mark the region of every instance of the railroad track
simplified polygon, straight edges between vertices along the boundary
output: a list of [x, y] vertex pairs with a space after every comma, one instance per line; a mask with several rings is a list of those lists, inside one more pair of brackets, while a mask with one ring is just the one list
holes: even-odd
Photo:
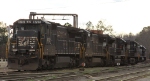
[[142, 70], [140, 71], [132, 72], [119, 75], [112, 76], [99, 79], [100, 80], [94, 80], [97, 81], [133, 81], [143, 77], [146, 76], [150, 75], [150, 70]]
[[[33, 71], [35, 72], [30, 71], [26, 71], [24, 72], [12, 72], [4, 73], [0, 73], [0, 81], [3, 80], [9, 80], [14, 81], [18, 80], [16, 81], [22, 80], [20, 81], [27, 80], [41, 80], [48, 81], [52, 81], [57, 79], [58, 81], [62, 81], [60, 80], [67, 78], [65, 79], [74, 78], [80, 76], [85, 77], [84, 75], [88, 73], [85, 73], [81, 72], [81, 73], [77, 71], [75, 72], [71, 71], [73, 72], [65, 72], [61, 71], [63, 72], [58, 71], [58, 72], [53, 71], [49, 72], [45, 71]], [[114, 70], [113, 71], [108, 68], [113, 68], [111, 67], [103, 67], [103, 69], [99, 69], [99, 73], [105, 73], [114, 72], [112, 71], [116, 72], [120, 70], [122, 71], [123, 70], [132, 70], [136, 68], [143, 68], [150, 67], [150, 64], [138, 64], [140, 65], [125, 66], [113, 67], [116, 69]], [[97, 75], [97, 72], [89, 74], [90, 75], [95, 75], [93, 74]], [[125, 76], [127, 75], [123, 75], [121, 76]], [[105, 79], [109, 79], [108, 77]], [[99, 81], [101, 81], [100, 79]], [[127, 81], [126, 79], [125, 81]]]
[[[66, 81], [77, 78], [78, 77], [88, 77], [83, 75], [86, 75], [84, 74], [80, 73], [82, 74], [75, 74], [64, 76], [63, 76], [52, 78], [46, 77], [48, 78], [43, 81]], [[139, 69], [146, 68], [149, 66], [150, 66], [149, 64], [147, 65], [143, 64], [146, 66], [142, 66], [141, 64], [138, 66], [127, 66], [129, 67], [125, 66], [127, 67], [124, 66], [120, 67], [116, 67], [118, 70], [117, 71], [120, 70], [126, 70], [124, 69], [132, 70], [136, 68], [141, 68]], [[112, 72], [107, 68], [100, 71], [101, 75], [103, 73], [107, 73]], [[148, 71], [147, 70], [143, 70], [143, 72], [142, 71], [137, 72], [134, 73], [137, 74], [135, 73], [139, 74], [141, 72], [143, 73]], [[90, 75], [97, 75], [97, 73], [93, 73]], [[124, 81], [131, 81], [128, 79], [126, 80]], [[118, 76], [119, 78], [119, 75], [116, 75], [116, 78]], [[129, 75], [130, 75], [130, 73], [126, 73]], [[126, 75], [121, 75], [124, 76]], [[131, 74], [133, 74], [132, 72]], [[115, 77], [114, 75], [113, 77]], [[43, 80], [42, 78], [41, 80]], [[106, 81], [105, 79], [104, 81]], [[111, 79], [110, 81], [112, 81]], [[107, 78], [108, 78], [108, 77], [107, 76]], [[104, 79], [104, 78], [103, 77], [103, 79]], [[99, 80], [98, 79], [98, 81], [99, 81]], [[100, 79], [100, 81], [101, 81], [101, 80]], [[115, 72], [116, 72], [116, 71], [115, 71]]]
[[0, 78], [1, 76], [0, 81], [3, 80], [11, 81], [9, 80], [13, 81], [17, 81], [21, 80], [21, 81], [29, 79], [36, 79], [34, 78], [38, 79], [37, 78], [47, 77], [48, 76], [53, 78], [55, 76], [60, 76], [72, 74], [71, 72], [69, 73], [70, 72], [66, 73], [52, 72], [47, 72], [43, 73], [21, 73], [11, 74], [3, 73], [5, 74], [0, 74]]

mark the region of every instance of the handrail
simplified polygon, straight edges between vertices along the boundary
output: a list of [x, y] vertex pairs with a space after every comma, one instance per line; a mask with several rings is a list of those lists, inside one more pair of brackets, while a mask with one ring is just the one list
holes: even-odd
[[140, 56], [141, 56], [138, 52], [138, 62], [140, 60]]
[[6, 44], [6, 58], [8, 58], [8, 41]]
[[[42, 42], [40, 43], [41, 47], [41, 57], [43, 60], [43, 52], [44, 48]], [[43, 38], [39, 39], [42, 41], [42, 39], [45, 39]]]
[[110, 59], [109, 56], [110, 54], [106, 48], [105, 47], [106, 53], [106, 58], [109, 59]]
[[8, 37], [8, 40], [6, 44], [6, 58], [8, 58], [8, 54], [9, 48], [10, 39]]
[[84, 58], [83, 53], [85, 51], [84, 44], [83, 46], [81, 42], [80, 44], [80, 58]]
[[43, 60], [43, 44], [41, 42], [41, 57]]
[[37, 40], [40, 51], [40, 58], [42, 58], [41, 48], [39, 47], [41, 47], [39, 42], [37, 38], [35, 39]]
[[80, 45], [80, 58], [82, 57], [81, 53], [82, 54], [81, 46], [81, 42]]

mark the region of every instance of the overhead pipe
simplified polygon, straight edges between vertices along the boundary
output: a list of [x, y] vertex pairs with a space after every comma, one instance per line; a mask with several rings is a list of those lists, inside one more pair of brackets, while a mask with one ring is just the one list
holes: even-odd
[[42, 13], [30, 12], [29, 19], [34, 19], [36, 15], [44, 15], [42, 16], [47, 15], [51, 15], [64, 16], [73, 16], [73, 27], [79, 28], [78, 27], [78, 14], [74, 14], [64, 13]]

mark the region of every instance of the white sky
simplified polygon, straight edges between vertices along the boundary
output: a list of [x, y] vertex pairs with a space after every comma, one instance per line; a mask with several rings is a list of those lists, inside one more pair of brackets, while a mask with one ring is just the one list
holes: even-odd
[[[13, 24], [14, 21], [21, 18], [28, 18], [30, 12], [47, 13], [75, 13], [79, 15], [79, 24], [80, 28], [82, 26], [83, 28], [83, 24], [86, 24], [89, 20], [93, 22], [94, 25], [96, 25], [98, 21], [105, 18], [108, 23], [113, 26], [114, 31], [117, 33], [127, 33], [131, 32], [135, 34], [140, 31], [141, 31], [143, 27], [148, 26], [150, 26], [150, 14], [149, 10], [150, 6], [150, 0], [0, 0], [1, 1], [0, 6], [0, 11], [1, 9], [0, 16], [0, 21], [7, 23], [7, 25]], [[67, 22], [69, 21], [65, 21], [63, 22]]]

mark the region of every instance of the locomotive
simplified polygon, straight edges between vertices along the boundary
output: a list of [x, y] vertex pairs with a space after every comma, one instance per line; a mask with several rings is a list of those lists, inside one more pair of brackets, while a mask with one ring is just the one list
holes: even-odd
[[113, 65], [114, 63], [114, 51], [113, 53], [114, 48], [112, 46], [114, 41], [114, 37], [112, 37], [107, 34], [103, 34], [91, 33], [91, 36], [89, 40], [88, 38], [89, 42], [88, 40], [86, 49], [85, 53], [85, 55], [86, 61], [85, 59], [87, 66], [100, 66]]
[[87, 40], [85, 40], [88, 32], [84, 30], [81, 30], [77, 28], [69, 27], [71, 28], [64, 27], [59, 24], [51, 22], [38, 19], [32, 19], [34, 20], [26, 19], [21, 19], [17, 21], [15, 21], [13, 27], [14, 31], [13, 34], [13, 38], [10, 39], [10, 47], [8, 55], [8, 68], [22, 70], [31, 70], [47, 68], [56, 68], [72, 66], [76, 66], [79, 64], [76, 64], [80, 62], [84, 59], [85, 44]]
[[146, 59], [146, 55], [145, 54], [146, 48], [138, 43], [139, 42], [129, 40], [125, 40], [127, 41], [127, 50], [128, 54], [127, 52], [129, 61], [130, 64], [135, 64], [139, 62], [145, 61]]
[[124, 39], [120, 38], [116, 38], [115, 43], [115, 62], [116, 64], [119, 63], [119, 65], [123, 65], [127, 64], [127, 59], [128, 61], [126, 51], [126, 41]]
[[119, 63], [123, 65], [126, 64], [134, 64], [146, 60], [145, 53], [146, 49], [144, 46], [140, 45], [134, 41], [126, 40], [119, 38], [113, 37], [107, 34], [96, 33], [91, 31], [88, 31], [84, 29], [81, 29], [73, 27], [69, 27], [63, 26], [57, 23], [52, 22], [41, 19], [20, 19], [13, 23], [13, 36], [10, 40], [8, 52], [6, 56], [8, 57], [8, 68], [13, 69], [22, 70], [26, 70], [47, 69], [59, 68], [70, 67], [77, 67], [81, 66], [82, 63], [85, 63], [87, 67], [104, 66], [112, 66], [117, 64], [115, 63]]

